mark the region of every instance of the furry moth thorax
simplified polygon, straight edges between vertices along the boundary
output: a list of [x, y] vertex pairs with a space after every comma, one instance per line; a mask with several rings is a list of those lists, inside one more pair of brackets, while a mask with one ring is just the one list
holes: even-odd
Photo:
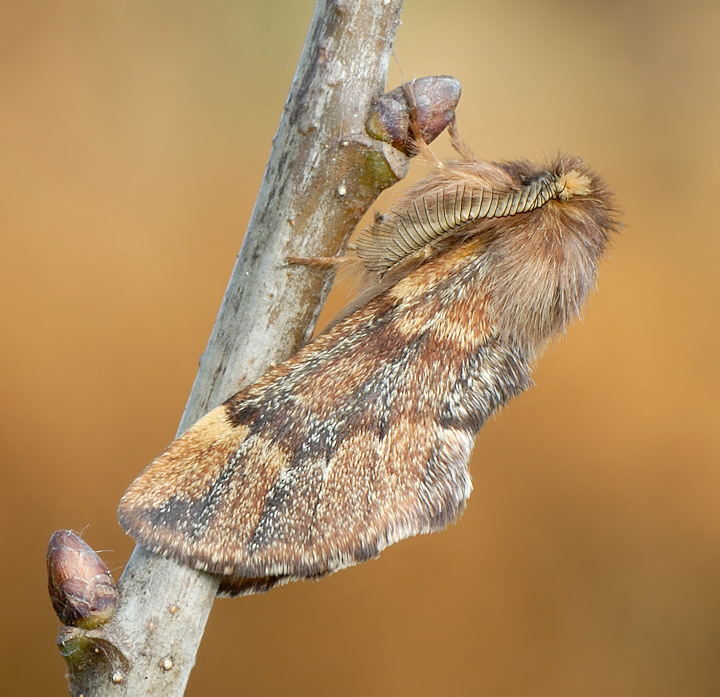
[[400, 273], [417, 263], [438, 258], [438, 262], [451, 265], [459, 262], [457, 255], [441, 256], [451, 247], [470, 257], [488, 294], [488, 316], [495, 332], [532, 352], [540, 350], [547, 340], [579, 315], [596, 280], [597, 265], [616, 227], [613, 217], [612, 196], [605, 184], [578, 158], [559, 156], [543, 167], [526, 161], [495, 163], [467, 159], [435, 167], [425, 179], [406, 193], [392, 209], [359, 236], [354, 248], [367, 267], [382, 275]]
[[142, 545], [181, 562], [223, 576], [220, 589], [231, 594], [259, 592], [292, 579], [318, 577], [377, 555], [385, 546], [411, 535], [440, 530], [459, 516], [472, 489], [467, 465], [475, 434], [490, 415], [530, 385], [530, 367], [545, 344], [579, 314], [596, 279], [597, 265], [616, 227], [609, 190], [580, 159], [560, 156], [543, 167], [523, 161], [495, 163], [477, 161], [461, 149], [461, 161], [437, 166], [358, 238], [354, 251], [376, 281], [367, 298], [309, 344], [204, 417], [169, 446], [132, 484], [120, 503], [119, 516], [122, 527]]

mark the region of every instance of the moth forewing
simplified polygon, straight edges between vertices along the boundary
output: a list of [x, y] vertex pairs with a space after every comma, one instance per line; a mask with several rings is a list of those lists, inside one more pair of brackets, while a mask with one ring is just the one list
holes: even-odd
[[435, 169], [356, 241], [357, 257], [386, 284], [288, 360], [218, 407], [183, 434], [134, 481], [120, 503], [119, 516], [122, 527], [144, 547], [223, 577], [221, 589], [231, 594], [260, 592], [292, 579], [318, 577], [377, 555], [384, 547], [411, 535], [439, 530], [458, 518], [472, 489], [467, 465], [474, 436], [490, 415], [530, 385], [531, 365], [548, 340], [578, 313], [595, 281], [597, 265], [616, 226], [609, 192], [601, 180], [576, 158], [558, 157], [543, 168], [526, 162], [490, 163], [466, 158]]

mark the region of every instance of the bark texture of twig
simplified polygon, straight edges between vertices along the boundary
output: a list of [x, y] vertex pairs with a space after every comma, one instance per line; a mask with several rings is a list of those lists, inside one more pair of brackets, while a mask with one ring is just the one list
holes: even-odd
[[[382, 91], [403, 0], [318, 0], [314, 15], [246, 236], [181, 422], [180, 432], [244, 385], [260, 376], [271, 363], [284, 359], [309, 337], [333, 276], [333, 270], [287, 264], [287, 257], [333, 256], [346, 244], [351, 231], [379, 193], [406, 173], [407, 159], [391, 147], [365, 135], [364, 122], [371, 101]], [[131, 695], [174, 697], [183, 694], [217, 589], [218, 578], [170, 562], [137, 546], [118, 585], [119, 599], [115, 618], [90, 637], [97, 659], [83, 663], [80, 670], [69, 669], [71, 693], [88, 697]], [[123, 661], [103, 660], [111, 652], [118, 652]]]

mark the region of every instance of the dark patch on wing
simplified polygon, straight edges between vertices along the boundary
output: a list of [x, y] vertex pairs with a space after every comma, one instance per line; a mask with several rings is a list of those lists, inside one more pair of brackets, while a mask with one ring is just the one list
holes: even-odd
[[[476, 353], [468, 356], [458, 372], [455, 384], [448, 394], [438, 413], [438, 422], [442, 427], [464, 429], [474, 433], [478, 432], [490, 414], [529, 387], [531, 383], [529, 366], [525, 360], [506, 347], [498, 347], [498, 341], [494, 339], [487, 343]], [[492, 373], [492, 379], [483, 376]]]

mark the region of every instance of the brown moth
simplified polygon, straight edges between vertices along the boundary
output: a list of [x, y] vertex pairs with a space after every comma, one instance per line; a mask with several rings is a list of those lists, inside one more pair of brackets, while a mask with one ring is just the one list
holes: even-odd
[[490, 415], [531, 385], [531, 366], [547, 343], [579, 315], [596, 281], [597, 266], [616, 227], [610, 190], [580, 159], [560, 155], [542, 167], [525, 161], [497, 163], [477, 161], [456, 137], [459, 161], [435, 165], [427, 178], [407, 192], [394, 208], [359, 236], [354, 251], [376, 282], [364, 299], [304, 348], [199, 420], [163, 452], [130, 486], [119, 506], [119, 523], [141, 546], [222, 578], [221, 592], [236, 594], [260, 592], [291, 580], [319, 577], [378, 555], [384, 547], [412, 535], [440, 530], [458, 518], [471, 491], [468, 462], [475, 435]]

